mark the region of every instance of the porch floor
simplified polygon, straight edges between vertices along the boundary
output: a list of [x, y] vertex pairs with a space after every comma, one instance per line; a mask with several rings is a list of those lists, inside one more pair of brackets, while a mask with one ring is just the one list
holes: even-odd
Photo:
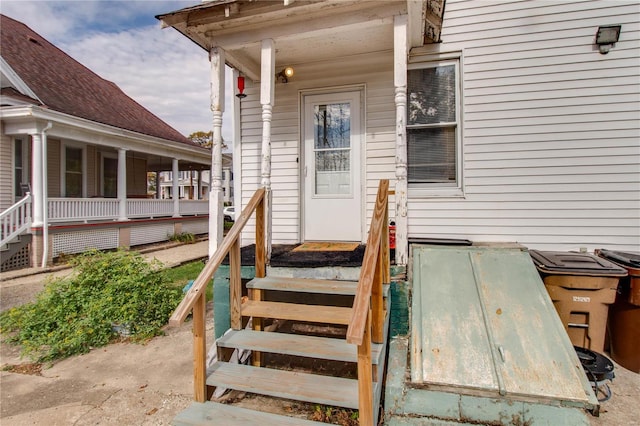
[[[292, 251], [301, 244], [280, 244], [272, 246], [272, 253], [270, 265], [272, 267], [305, 268], [326, 267], [361, 267], [365, 250], [365, 245], [361, 244], [352, 251]], [[243, 266], [251, 266], [255, 264], [255, 243], [241, 248], [241, 258]], [[222, 263], [228, 265], [228, 258]]]

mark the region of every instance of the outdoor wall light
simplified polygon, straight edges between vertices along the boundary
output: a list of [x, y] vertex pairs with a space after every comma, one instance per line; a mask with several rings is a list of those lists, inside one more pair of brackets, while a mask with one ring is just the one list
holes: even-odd
[[287, 83], [289, 78], [290, 78], [294, 75], [294, 71], [292, 67], [286, 67], [280, 71], [276, 76], [276, 77], [278, 81], [282, 81], [283, 83]]
[[609, 52], [610, 48], [619, 40], [619, 36], [621, 31], [621, 25], [610, 25], [606, 26], [600, 26], [597, 31], [595, 43], [599, 46], [599, 50], [601, 54], [605, 54]]

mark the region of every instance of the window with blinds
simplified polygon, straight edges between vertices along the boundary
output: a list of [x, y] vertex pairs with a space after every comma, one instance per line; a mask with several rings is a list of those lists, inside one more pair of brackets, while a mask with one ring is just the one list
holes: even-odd
[[408, 157], [408, 182], [413, 187], [459, 187], [460, 166], [459, 139], [459, 118], [458, 61], [423, 66], [418, 69], [409, 69], [408, 75], [407, 141]]

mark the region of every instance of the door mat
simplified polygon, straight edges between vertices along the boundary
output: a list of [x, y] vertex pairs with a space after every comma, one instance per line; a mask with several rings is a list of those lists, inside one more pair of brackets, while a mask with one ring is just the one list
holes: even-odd
[[310, 251], [317, 251], [321, 252], [334, 251], [347, 251], [349, 252], [355, 250], [360, 244], [356, 242], [306, 242], [291, 250], [295, 252]]

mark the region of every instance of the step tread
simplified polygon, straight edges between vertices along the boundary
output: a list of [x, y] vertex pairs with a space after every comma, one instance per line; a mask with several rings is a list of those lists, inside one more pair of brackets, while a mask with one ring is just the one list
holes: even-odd
[[298, 372], [256, 367], [240, 364], [234, 364], [223, 362], [217, 362], [209, 369], [212, 373], [207, 379], [207, 385], [214, 386], [220, 386], [247, 392], [327, 405], [358, 409], [358, 384], [357, 380]]
[[351, 308], [320, 305], [308, 305], [288, 303], [260, 301], [249, 300], [242, 304], [242, 316], [251, 316], [261, 318], [274, 318], [281, 319], [323, 323], [348, 325], [351, 317]]
[[172, 423], [175, 426], [203, 426], [217, 423], [229, 426], [262, 425], [280, 425], [284, 426], [307, 425], [321, 425], [325, 424], [304, 419], [285, 416], [253, 410], [236, 406], [208, 401], [204, 403], [194, 402], [186, 409], [179, 413], [174, 419]]
[[[294, 278], [288, 277], [268, 276], [270, 277], [256, 278], [247, 283], [247, 288], [265, 290], [273, 290], [295, 292], [315, 293], [341, 295], [355, 295], [358, 282], [356, 281], [331, 280], [304, 278]], [[386, 283], [383, 287], [383, 293], [384, 297], [388, 297], [389, 287]]]
[[[264, 332], [249, 330], [231, 330], [216, 341], [217, 346], [238, 349], [247, 349], [255, 351], [274, 353], [347, 362], [357, 362], [357, 346], [349, 343], [341, 339], [273, 332]], [[372, 344], [372, 360], [375, 365], [380, 362], [379, 358], [383, 349], [383, 344]]]

